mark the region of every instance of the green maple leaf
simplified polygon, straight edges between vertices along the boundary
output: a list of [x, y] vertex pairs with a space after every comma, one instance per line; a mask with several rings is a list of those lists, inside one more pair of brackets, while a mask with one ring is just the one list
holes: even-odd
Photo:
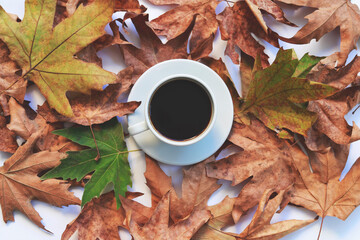
[[94, 197], [99, 197], [105, 187], [112, 183], [114, 187], [115, 194], [118, 206], [120, 206], [119, 194], [124, 196], [127, 189], [127, 185], [132, 185], [130, 167], [128, 161], [128, 151], [124, 139], [123, 129], [120, 123], [115, 118], [101, 125], [95, 125], [93, 129], [96, 140], [101, 157], [98, 161], [95, 160], [97, 153], [96, 146], [91, 131], [88, 127], [74, 127], [53, 131], [53, 133], [63, 136], [81, 145], [90, 147], [90, 149], [72, 152], [67, 152], [68, 157], [62, 160], [60, 165], [46, 173], [42, 178], [43, 180], [52, 178], [75, 179], [79, 181], [86, 175], [93, 172], [91, 179], [85, 186], [84, 193], [82, 199], [82, 206]]
[[90, 89], [102, 90], [103, 85], [116, 81], [116, 75], [106, 71], [92, 63], [86, 63], [73, 57], [75, 54], [105, 33], [104, 28], [106, 24], [110, 21], [113, 11], [113, 0], [97, 0], [85, 7], [81, 4], [73, 15], [66, 19], [53, 28], [54, 17], [56, 8], [56, 0], [26, 0], [25, 5], [25, 13], [23, 21], [17, 22], [8, 15], [0, 5], [0, 39], [3, 40], [11, 51], [10, 57], [20, 65], [23, 77], [32, 81], [38, 86], [41, 92], [47, 99], [51, 107], [63, 115], [69, 116], [73, 115], [70, 105], [66, 96], [66, 91], [75, 91], [90, 94]]
[[253, 114], [263, 122], [268, 127], [273, 130], [278, 131], [280, 137], [288, 137], [287, 132], [282, 128], [285, 128], [297, 133], [304, 135], [316, 120], [316, 114], [308, 111], [300, 104], [313, 100], [325, 98], [335, 93], [336, 89], [327, 85], [309, 81], [305, 77], [311, 69], [321, 58], [306, 55], [299, 61], [293, 49], [287, 50], [280, 49], [273, 64], [262, 70], [260, 59], [256, 59], [252, 74], [252, 80], [250, 84], [248, 93], [241, 107], [241, 112], [245, 113], [249, 112]]

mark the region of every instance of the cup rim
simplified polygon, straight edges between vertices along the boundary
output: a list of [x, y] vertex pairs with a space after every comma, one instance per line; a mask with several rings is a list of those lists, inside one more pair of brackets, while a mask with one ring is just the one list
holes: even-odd
[[[163, 78], [154, 85], [149, 94], [147, 98], [144, 106], [145, 114], [145, 120], [148, 127], [155, 136], [162, 141], [169, 144], [176, 146], [185, 146], [193, 144], [203, 139], [210, 131], [213, 128], [216, 117], [217, 111], [217, 106], [215, 105], [213, 92], [205, 82], [197, 77], [193, 76], [189, 74], [173, 74]], [[181, 140], [174, 140], [167, 137], [162, 134], [156, 130], [150, 118], [149, 110], [150, 108], [150, 102], [153, 96], [157, 89], [167, 82], [173, 81], [178, 78], [186, 78], [198, 84], [205, 89], [209, 96], [211, 102], [212, 108], [212, 112], [210, 120], [207, 126], [200, 134], [189, 139]]]

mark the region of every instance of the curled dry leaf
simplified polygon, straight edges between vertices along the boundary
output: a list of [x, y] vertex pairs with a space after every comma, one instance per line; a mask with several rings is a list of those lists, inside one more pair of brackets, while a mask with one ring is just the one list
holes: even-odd
[[122, 76], [126, 79], [129, 79], [130, 83], [126, 85], [130, 87], [140, 76], [143, 73], [149, 68], [158, 63], [166, 60], [182, 58], [188, 59], [187, 44], [190, 33], [194, 25], [194, 21], [192, 21], [190, 25], [187, 25], [187, 30], [180, 35], [164, 44], [161, 41], [157, 36], [152, 28], [148, 26], [148, 15], [139, 15], [131, 19], [140, 37], [141, 48], [139, 49], [132, 45], [120, 45], [126, 65], [132, 67], [133, 71], [127, 70], [131, 75], [130, 77]]
[[6, 126], [6, 118], [0, 115], [0, 140], [1, 138], [0, 147], [0, 151], [11, 153], [14, 153], [18, 147], [18, 145], [15, 138], [16, 137], [15, 133], [9, 130]]
[[151, 25], [158, 35], [165, 35], [170, 40], [175, 38], [187, 31], [188, 27], [192, 22], [194, 18], [196, 18], [190, 41], [190, 52], [192, 60], [207, 56], [212, 50], [212, 43], [218, 27], [215, 10], [219, 2], [216, 0], [148, 0], [155, 5], [168, 5], [173, 4], [177, 5], [175, 8], [168, 11], [151, 21]]
[[131, 211], [128, 211], [125, 207], [126, 214], [130, 216], [130, 225], [129, 223], [130, 232], [135, 240], [144, 240], [163, 239], [186, 240], [190, 239], [202, 225], [206, 223], [211, 216], [210, 212], [206, 210], [195, 210], [186, 218], [170, 226], [169, 223], [170, 201], [170, 196], [171, 191], [165, 194], [157, 206], [148, 222], [144, 226], [140, 226], [131, 216]]
[[115, 0], [115, 5], [114, 10], [117, 11], [123, 11], [132, 12], [138, 14], [142, 13], [146, 11], [146, 7], [143, 7], [145, 6], [139, 4], [138, 0]]
[[218, 229], [207, 226], [200, 229], [197, 233], [193, 238], [195, 240], [215, 239], [234, 240], [261, 240], [278, 239], [283, 237], [293, 232], [314, 222], [317, 219], [311, 220], [287, 220], [271, 224], [270, 222], [279, 206], [283, 200], [285, 190], [280, 191], [275, 198], [270, 199], [270, 197], [273, 192], [272, 190], [266, 189], [263, 194], [259, 203], [259, 205], [250, 223], [244, 231], [239, 234], [235, 234], [231, 233], [223, 232]]
[[25, 144], [19, 147], [17, 151], [10, 158], [6, 160], [4, 164], [0, 169], [0, 202], [4, 221], [14, 221], [13, 211], [18, 210], [24, 214], [39, 227], [44, 228], [40, 216], [31, 205], [31, 200], [36, 199], [59, 207], [72, 204], [80, 204], [80, 200], [67, 190], [70, 185], [58, 180], [51, 180], [41, 181], [37, 174], [56, 166], [60, 163], [60, 159], [64, 158], [67, 155], [63, 153], [45, 151], [33, 153], [33, 148], [41, 133], [41, 131], [31, 135]]
[[4, 42], [0, 40], [0, 105], [5, 116], [9, 115], [8, 98], [9, 96], [13, 97], [22, 103], [26, 92], [27, 81], [23, 81], [25, 80], [19, 76], [18, 71], [22, 72], [15, 62], [11, 60], [9, 56], [10, 52]]
[[117, 81], [116, 75], [106, 71], [95, 64], [86, 63], [74, 58], [75, 54], [105, 33], [104, 28], [110, 19], [113, 12], [113, 0], [97, 0], [85, 7], [81, 6], [75, 11], [74, 15], [61, 22], [53, 28], [53, 24], [56, 7], [56, 1], [48, 0], [38, 3], [34, 1], [27, 0], [23, 21], [19, 22], [15, 21], [0, 7], [0, 22], [2, 26], [7, 26], [0, 29], [0, 39], [6, 43], [11, 52], [10, 58], [18, 63], [22, 70], [22, 77], [29, 79], [37, 84], [41, 92], [49, 102], [50, 106], [60, 113], [69, 117], [73, 115], [70, 105], [66, 96], [66, 91], [74, 91], [89, 94], [91, 89], [102, 90], [103, 85]]
[[265, 40], [274, 46], [278, 47], [277, 35], [270, 30], [269, 28], [267, 34], [258, 22], [246, 3], [241, 1], [235, 3], [233, 7], [226, 7], [224, 11], [217, 16], [218, 19], [222, 40], [228, 40], [227, 46], [225, 51], [225, 55], [228, 55], [234, 63], [239, 64], [239, 55], [235, 50], [236, 46], [240, 48], [245, 53], [255, 58], [259, 55], [261, 60], [261, 64], [265, 67], [269, 65], [268, 61], [268, 57], [264, 52], [264, 47], [258, 43], [252, 35], [253, 34]]
[[63, 121], [72, 122], [82, 125], [87, 126], [94, 124], [100, 124], [105, 122], [111, 119], [116, 116], [120, 117], [130, 113], [133, 113], [140, 104], [140, 102], [131, 102], [121, 103], [117, 102], [120, 93], [119, 90], [120, 86], [117, 84], [113, 84], [108, 86], [105, 90], [101, 91], [92, 91], [91, 95], [87, 95], [81, 94], [69, 100], [74, 116], [68, 117], [59, 114], [55, 111], [51, 109], [49, 105], [45, 102], [43, 105], [38, 107], [38, 112], [46, 121], [51, 123]]
[[[210, 197], [220, 186], [215, 178], [211, 178], [206, 175], [205, 166], [208, 162], [212, 162], [216, 159], [212, 156], [204, 161], [197, 164], [183, 171], [184, 175], [182, 185], [182, 198], [178, 197], [175, 191], [170, 192], [171, 197], [170, 200], [170, 217], [175, 223], [180, 221], [190, 215], [195, 210], [207, 209], [207, 202]], [[164, 174], [158, 165], [151, 158], [147, 157], [146, 159], [147, 165], [147, 169], [145, 173], [145, 177], [148, 185], [152, 193], [153, 206], [155, 206], [156, 200], [161, 199], [169, 190], [173, 189], [171, 185], [171, 179]]]
[[316, 1], [300, 0], [279, 0], [279, 2], [301, 6], [316, 8], [316, 10], [305, 17], [310, 21], [303, 27], [291, 38], [280, 38], [283, 40], [291, 43], [302, 44], [308, 43], [313, 39], [319, 40], [322, 36], [340, 26], [340, 35], [341, 39], [340, 46], [340, 52], [335, 54], [340, 66], [344, 65], [349, 53], [356, 48], [356, 43], [360, 36], [360, 12], [358, 6], [347, 0], [320, 0]]

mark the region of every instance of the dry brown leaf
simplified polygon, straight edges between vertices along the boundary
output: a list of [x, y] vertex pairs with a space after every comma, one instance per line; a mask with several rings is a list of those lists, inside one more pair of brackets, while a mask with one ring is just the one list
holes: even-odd
[[243, 214], [258, 203], [263, 193], [267, 189], [273, 189], [278, 192], [282, 190], [287, 189], [295, 182], [296, 172], [292, 165], [292, 159], [286, 148], [286, 142], [282, 142], [276, 137], [275, 133], [269, 131], [263, 124], [253, 119], [250, 126], [234, 123], [232, 131], [229, 138], [230, 141], [244, 149], [244, 151], [234, 154], [215, 162], [207, 164], [207, 176], [232, 181], [232, 185], [236, 185], [245, 181], [249, 180], [242, 189], [234, 204], [233, 215], [234, 221], [237, 222]]
[[131, 84], [128, 85], [134, 84], [141, 74], [145, 72], [150, 67], [158, 63], [166, 60], [182, 58], [188, 59], [187, 46], [188, 39], [194, 23], [187, 25], [187, 30], [177, 37], [169, 41], [164, 45], [155, 33], [153, 29], [148, 26], [148, 15], [139, 15], [131, 19], [139, 35], [141, 44], [141, 48], [139, 49], [132, 45], [119, 45], [122, 50], [126, 65], [133, 67], [133, 71], [128, 70], [130, 73], [129, 79]]
[[6, 127], [6, 118], [0, 115], [0, 140], [1, 138], [0, 147], [0, 151], [11, 153], [14, 153], [18, 147], [18, 145], [15, 138], [16, 136], [15, 134]]
[[145, 6], [139, 4], [138, 0], [115, 0], [115, 4], [114, 9], [116, 11], [123, 11], [132, 12], [138, 14], [142, 13], [146, 11], [146, 7], [143, 7]]
[[100, 240], [121, 240], [118, 231], [119, 227], [128, 228], [124, 225], [125, 217], [125, 212], [123, 208], [117, 209], [116, 200], [113, 191], [107, 193], [100, 196], [99, 198], [95, 198], [90, 202], [85, 205], [77, 218], [67, 225], [66, 229], [62, 235], [62, 240], [68, 240], [78, 230], [78, 240], [91, 240], [95, 239]]
[[130, 216], [130, 232], [135, 240], [145, 240], [162, 239], [183, 240], [190, 239], [202, 225], [206, 223], [211, 216], [210, 212], [206, 210], [194, 210], [188, 217], [177, 223], [170, 226], [169, 225], [170, 199], [171, 191], [165, 194], [157, 206], [150, 219], [144, 226], [140, 226], [131, 216], [131, 211], [129, 212], [125, 207], [126, 214]]
[[229, 233], [223, 232], [218, 229], [208, 226], [203, 227], [193, 238], [195, 240], [215, 239], [234, 240], [263, 240], [278, 239], [283, 237], [297, 230], [310, 224], [316, 220], [287, 220], [271, 224], [269, 224], [279, 206], [283, 200], [285, 191], [284, 190], [280, 191], [276, 197], [269, 199], [273, 191], [268, 189], [264, 191], [264, 192], [259, 203], [259, 205], [250, 223], [247, 227], [242, 233], [238, 234]]
[[33, 154], [33, 148], [41, 133], [41, 131], [31, 135], [25, 144], [19, 147], [17, 151], [10, 158], [6, 160], [4, 164], [0, 169], [0, 202], [4, 221], [14, 221], [13, 211], [17, 210], [23, 213], [32, 221], [41, 228], [45, 229], [41, 221], [41, 217], [31, 205], [31, 200], [36, 199], [59, 207], [72, 204], [80, 204], [80, 200], [73, 195], [68, 189], [70, 185], [58, 180], [53, 179], [49, 180], [41, 181], [37, 174], [54, 167], [60, 163], [60, 160], [66, 156], [64, 153], [44, 151]]
[[250, 56], [243, 52], [241, 52], [240, 69], [241, 85], [241, 89], [242, 97], [246, 97], [247, 94], [249, 89], [250, 83], [252, 80], [252, 70], [254, 66], [254, 59]]
[[135, 110], [140, 104], [139, 102], [134, 102], [120, 103], [116, 101], [119, 96], [119, 84], [114, 84], [108, 86], [105, 90], [101, 91], [92, 91], [91, 96], [87, 95], [81, 94], [69, 100], [74, 116], [72, 117], [67, 117], [57, 113], [55, 110], [51, 109], [47, 103], [45, 103], [41, 106], [38, 107], [38, 113], [48, 122], [52, 123], [62, 121], [73, 122], [81, 125], [88, 126], [94, 124], [100, 124], [111, 119], [116, 116], [122, 116], [134, 112]]
[[9, 56], [10, 52], [4, 42], [0, 40], [0, 105], [3, 111], [5, 116], [9, 116], [8, 100], [8, 96], [16, 98], [19, 102], [23, 102], [26, 91], [27, 81], [23, 81], [25, 80], [16, 73], [21, 71], [15, 62], [11, 60]]
[[[214, 155], [206, 160], [190, 167], [189, 169], [184, 169], [183, 172], [184, 173], [182, 185], [182, 194], [181, 198], [178, 197], [175, 191], [171, 191], [170, 214], [171, 218], [175, 223], [189, 216], [194, 210], [206, 209], [208, 200], [210, 197], [220, 186], [215, 178], [210, 178], [206, 176], [205, 166], [206, 164], [215, 160]], [[153, 160], [147, 157], [147, 169], [145, 173], [147, 184], [154, 196], [152, 197], [153, 203], [160, 198], [170, 190], [172, 189], [171, 184], [171, 178], [167, 178], [160, 168]]]
[[194, 17], [196, 18], [190, 41], [190, 50], [191, 58], [195, 60], [208, 55], [212, 50], [212, 45], [218, 26], [215, 10], [219, 2], [216, 0], [148, 0], [155, 5], [167, 5], [174, 4], [178, 6], [166, 12], [157, 18], [151, 21], [151, 25], [158, 35], [165, 35], [170, 40], [175, 38], [186, 32]]
[[279, 47], [277, 37], [277, 35], [269, 29], [267, 34], [256, 19], [246, 3], [241, 1], [235, 3], [233, 7], [228, 7], [220, 14], [217, 17], [220, 27], [221, 36], [223, 40], [228, 40], [227, 46], [225, 52], [232, 60], [234, 63], [239, 64], [239, 54], [235, 50], [236, 46], [248, 55], [252, 56], [255, 59], [259, 54], [264, 68], [269, 65], [268, 61], [268, 57], [264, 52], [264, 47], [258, 43], [258, 41], [250, 34], [253, 34], [265, 40], [274, 46]]
[[313, 39], [319, 40], [322, 36], [340, 26], [340, 35], [341, 39], [340, 48], [340, 52], [334, 54], [338, 60], [338, 65], [344, 65], [349, 53], [356, 48], [356, 43], [360, 36], [360, 12], [358, 6], [347, 0], [319, 0], [315, 1], [303, 0], [279, 0], [279, 2], [314, 8], [318, 9], [305, 17], [309, 22], [303, 27], [291, 38], [280, 38], [283, 40], [291, 43], [302, 44], [308, 43]]

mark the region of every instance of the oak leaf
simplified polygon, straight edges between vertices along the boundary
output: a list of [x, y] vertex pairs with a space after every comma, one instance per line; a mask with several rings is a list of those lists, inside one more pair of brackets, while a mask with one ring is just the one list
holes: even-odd
[[258, 207], [251, 221], [247, 227], [239, 234], [223, 232], [217, 229], [207, 226], [207, 228], [200, 229], [198, 233], [192, 238], [195, 240], [215, 239], [234, 240], [250, 240], [254, 239], [259, 240], [278, 239], [283, 237], [293, 232], [314, 222], [317, 219], [311, 220], [287, 220], [270, 224], [270, 222], [283, 199], [285, 192], [284, 190], [280, 191], [278, 195], [270, 200], [270, 196], [274, 192], [268, 189], [267, 189], [262, 196]]
[[13, 21], [4, 10], [0, 7], [0, 20], [2, 27], [0, 30], [0, 37], [6, 44], [11, 52], [10, 58], [16, 61], [22, 70], [22, 77], [29, 79], [37, 84], [41, 92], [46, 98], [51, 106], [60, 113], [67, 116], [72, 116], [73, 114], [66, 96], [66, 92], [73, 91], [89, 94], [91, 89], [102, 90], [103, 85], [113, 82], [117, 79], [115, 75], [106, 71], [94, 64], [86, 63], [76, 59], [73, 56], [82, 49], [105, 33], [104, 28], [110, 19], [113, 12], [113, 0], [98, 0], [85, 7], [80, 6], [72, 16], [63, 21], [53, 28], [54, 17], [56, 5], [56, 1], [52, 0], [46, 0], [38, 3], [32, 0], [27, 0], [25, 4], [25, 15], [23, 21], [19, 22]]
[[227, 46], [225, 51], [225, 55], [228, 55], [235, 64], [239, 64], [239, 54], [235, 50], [236, 46], [240, 48], [245, 53], [255, 58], [259, 55], [263, 66], [265, 67], [269, 65], [268, 61], [268, 57], [264, 52], [264, 47], [258, 43], [252, 35], [253, 34], [265, 40], [276, 47], [278, 47], [277, 35], [269, 29], [266, 33], [258, 22], [246, 3], [241, 1], [235, 3], [233, 7], [226, 7], [224, 11], [217, 16], [218, 19], [222, 40], [228, 40]]
[[94, 124], [100, 124], [105, 122], [111, 119], [116, 116], [120, 117], [127, 114], [134, 112], [136, 108], [140, 105], [140, 102], [131, 102], [121, 103], [117, 102], [120, 92], [118, 91], [120, 87], [116, 84], [108, 86], [105, 90], [101, 91], [92, 91], [90, 95], [81, 94], [69, 100], [74, 116], [68, 117], [62, 115], [51, 109], [49, 105], [45, 102], [43, 105], [38, 107], [38, 112], [46, 121], [51, 123], [63, 121], [69, 122], [73, 122], [81, 125], [88, 126]]
[[188, 59], [187, 46], [188, 39], [194, 22], [187, 26], [187, 30], [180, 35], [164, 44], [160, 40], [152, 28], [148, 26], [148, 15], [141, 14], [131, 19], [136, 29], [139, 34], [141, 47], [140, 49], [132, 45], [119, 45], [122, 50], [126, 66], [133, 67], [133, 71], [130, 71], [130, 83], [127, 84], [129, 88], [140, 76], [143, 73], [149, 68], [158, 63], [166, 60], [182, 58]]
[[322, 99], [335, 93], [337, 89], [327, 85], [315, 82], [311, 82], [304, 78], [310, 70], [320, 59], [305, 55], [301, 60], [297, 60], [294, 50], [286, 50], [280, 49], [273, 64], [265, 69], [261, 69], [259, 57], [256, 59], [248, 92], [241, 107], [241, 111], [245, 113], [249, 112], [253, 114], [263, 122], [268, 127], [273, 130], [278, 132], [280, 136], [287, 138], [289, 136], [283, 128], [285, 128], [297, 133], [304, 135], [316, 120], [316, 114], [308, 111], [298, 104], [318, 99]]
[[[215, 178], [211, 178], [206, 175], [205, 165], [210, 162], [212, 162], [216, 159], [212, 156], [202, 162], [192, 166], [188, 169], [183, 169], [182, 195], [180, 199], [174, 190], [170, 192], [170, 217], [175, 223], [180, 221], [190, 215], [195, 210], [207, 209], [207, 202], [210, 197], [220, 186]], [[145, 174], [144, 173], [148, 186], [152, 193], [152, 198], [153, 206], [155, 206], [156, 201], [162, 198], [169, 190], [173, 189], [171, 185], [171, 179], [164, 174], [156, 162], [148, 157], [146, 158], [147, 168]]]
[[159, 35], [165, 35], [169, 41], [170, 40], [175, 38], [187, 31], [188, 27], [192, 22], [194, 17], [196, 18], [194, 28], [193, 28], [189, 46], [190, 50], [191, 58], [195, 60], [209, 55], [212, 50], [212, 45], [218, 26], [215, 10], [219, 2], [216, 0], [148, 0], [155, 5], [168, 5], [173, 4], [178, 5], [173, 9], [171, 9], [150, 22], [155, 31]]
[[11, 153], [14, 153], [18, 147], [18, 145], [15, 138], [16, 137], [15, 133], [14, 133], [6, 127], [6, 118], [0, 115], [0, 137], [1, 141], [0, 146], [0, 151]]
[[241, 216], [258, 203], [264, 191], [269, 188], [279, 192], [292, 186], [296, 177], [296, 171], [292, 165], [292, 158], [287, 149], [287, 143], [276, 137], [275, 133], [266, 128], [260, 121], [253, 119], [249, 125], [234, 123], [232, 130], [228, 139], [236, 145], [244, 149], [243, 151], [236, 153], [212, 163], [207, 164], [206, 168], [208, 176], [220, 179], [225, 179], [231, 181], [233, 186], [248, 180], [235, 200], [234, 207], [232, 214], [235, 222], [239, 220]]
[[190, 239], [195, 233], [211, 216], [210, 212], [206, 210], [195, 210], [186, 218], [170, 226], [169, 225], [170, 199], [170, 192], [166, 193], [157, 206], [148, 222], [143, 226], [139, 226], [138, 223], [131, 218], [131, 211], [127, 211], [125, 207], [126, 214], [130, 216], [130, 222], [129, 224], [130, 232], [135, 240], [158, 239], [166, 239], [183, 240]]
[[42, 179], [58, 178], [69, 179], [75, 179], [79, 181], [88, 174], [94, 172], [89, 182], [85, 186], [84, 193], [82, 199], [82, 207], [94, 197], [99, 197], [106, 186], [111, 183], [113, 184], [118, 207], [120, 207], [120, 203], [119, 194], [124, 195], [127, 190], [127, 185], [131, 185], [131, 176], [130, 167], [128, 161], [128, 151], [125, 144], [123, 130], [121, 125], [115, 118], [101, 125], [94, 125], [93, 130], [94, 134], [101, 157], [97, 162], [96, 158], [98, 154], [91, 130], [87, 127], [73, 127], [54, 131], [53, 133], [63, 136], [79, 144], [91, 148], [80, 151], [68, 152], [68, 157], [62, 160], [60, 165], [45, 174]]
[[41, 133], [41, 132], [31, 135], [25, 144], [19, 147], [17, 151], [10, 158], [6, 160], [4, 164], [0, 169], [0, 202], [4, 221], [14, 221], [13, 211], [17, 210], [23, 213], [38, 226], [45, 229], [41, 221], [41, 217], [31, 205], [31, 200], [36, 199], [60, 207], [64, 205], [76, 204], [80, 204], [80, 200], [73, 195], [68, 189], [70, 185], [58, 180], [51, 180], [41, 181], [37, 174], [56, 166], [60, 163], [60, 159], [64, 158], [67, 154], [55, 152], [44, 151], [33, 153], [33, 148]]
[[301, 6], [316, 8], [316, 10], [306, 16], [308, 23], [303, 27], [291, 38], [280, 38], [287, 42], [299, 44], [304, 44], [308, 43], [313, 39], [319, 40], [322, 36], [340, 26], [340, 35], [341, 39], [340, 46], [340, 52], [335, 54], [338, 60], [338, 65], [344, 65], [349, 53], [356, 48], [356, 43], [360, 36], [360, 27], [359, 23], [360, 19], [360, 12], [358, 6], [347, 0], [323, 0], [319, 1], [297, 0], [279, 0], [279, 2]]

